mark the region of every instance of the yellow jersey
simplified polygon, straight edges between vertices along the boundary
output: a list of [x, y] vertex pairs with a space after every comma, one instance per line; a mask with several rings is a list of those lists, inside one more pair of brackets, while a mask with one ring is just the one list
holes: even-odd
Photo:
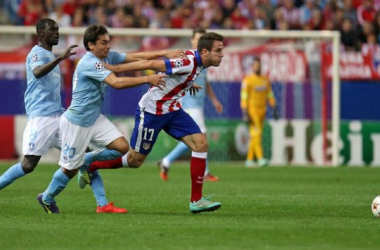
[[241, 108], [244, 110], [251, 110], [249, 109], [258, 110], [265, 110], [267, 101], [269, 102], [270, 106], [274, 107], [276, 103], [272, 90], [271, 85], [269, 79], [265, 76], [264, 76], [254, 74], [247, 76], [243, 79], [241, 89]]

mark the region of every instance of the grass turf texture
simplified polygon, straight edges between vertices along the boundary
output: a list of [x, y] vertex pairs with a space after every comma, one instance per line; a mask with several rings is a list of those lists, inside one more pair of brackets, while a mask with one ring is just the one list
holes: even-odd
[[[379, 180], [380, 168], [328, 168], [272, 167], [257, 169], [245, 169], [242, 164], [227, 163], [211, 165], [212, 172], [220, 177], [220, 181], [213, 183], [205, 182], [204, 194], [215, 194], [213, 200], [222, 202], [222, 208], [215, 212], [194, 215], [189, 212], [190, 181], [188, 164], [174, 164], [169, 173], [169, 181], [164, 182], [159, 178], [157, 167], [153, 164], [147, 164], [138, 170], [126, 169], [100, 171], [103, 176], [109, 201], [116, 201], [116, 206], [125, 207], [129, 210], [129, 214], [96, 214], [95, 200], [89, 187], [84, 190], [79, 190], [75, 178], [57, 199], [57, 203], [61, 211], [62, 215], [47, 215], [36, 201], [37, 194], [46, 188], [56, 168], [55, 165], [42, 164], [31, 174], [17, 181], [0, 192], [0, 249], [7, 249], [258, 249], [377, 249], [380, 243], [380, 219], [373, 217], [370, 207], [372, 201], [380, 192]], [[0, 173], [4, 172], [11, 164], [0, 164]]]

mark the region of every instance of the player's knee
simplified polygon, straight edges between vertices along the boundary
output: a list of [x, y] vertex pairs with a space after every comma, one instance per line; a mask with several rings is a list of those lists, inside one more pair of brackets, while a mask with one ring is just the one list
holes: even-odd
[[62, 168], [63, 173], [69, 177], [70, 179], [72, 178], [77, 174], [78, 170], [78, 169], [69, 170], [64, 168]]
[[37, 165], [38, 164], [34, 164], [33, 162], [29, 162], [22, 164], [22, 168], [25, 174], [29, 174], [29, 173], [33, 172], [33, 171]]
[[24, 158], [21, 164], [23, 170], [25, 174], [27, 174], [33, 172], [33, 171], [37, 165], [38, 163], [38, 159], [32, 159]]
[[203, 140], [201, 141], [196, 144], [195, 145], [195, 149], [194, 147], [193, 151], [198, 152], [207, 152], [208, 148], [208, 142], [207, 140]]

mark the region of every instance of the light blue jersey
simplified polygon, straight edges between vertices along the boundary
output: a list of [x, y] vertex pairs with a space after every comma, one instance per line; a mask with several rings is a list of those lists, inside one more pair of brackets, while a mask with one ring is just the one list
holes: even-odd
[[[65, 116], [70, 122], [79, 126], [86, 127], [93, 125], [100, 114], [101, 105], [102, 105], [107, 84], [103, 82], [105, 78], [111, 74], [112, 72], [108, 70], [102, 65], [102, 61], [90, 52], [87, 52], [79, 61], [73, 76], [73, 86], [72, 101], [70, 106], [64, 114]], [[111, 50], [107, 58], [103, 60], [108, 64], [117, 64], [125, 62], [126, 54], [119, 53]]]
[[203, 109], [205, 101], [206, 93], [207, 73], [207, 69], [203, 69], [200, 73], [194, 82], [195, 83], [203, 87], [195, 95], [191, 95], [188, 93], [184, 96], [182, 102], [182, 106], [184, 109], [195, 108], [201, 108]]
[[33, 70], [37, 67], [48, 63], [56, 59], [53, 52], [45, 49], [38, 45], [35, 45], [28, 55], [26, 61], [27, 83], [27, 88], [24, 95], [24, 98], [26, 113], [29, 119], [36, 117], [45, 117], [58, 115], [64, 112], [62, 105], [60, 92], [61, 84], [60, 69], [58, 64], [51, 72], [37, 79], [33, 74]]

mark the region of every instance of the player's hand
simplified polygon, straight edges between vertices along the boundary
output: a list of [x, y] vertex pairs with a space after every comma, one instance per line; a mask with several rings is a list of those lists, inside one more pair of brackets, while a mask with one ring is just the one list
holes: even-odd
[[190, 95], [194, 95], [199, 92], [199, 90], [203, 88], [203, 87], [199, 85], [194, 83], [193, 85], [192, 83], [192, 87], [188, 90], [190, 94]]
[[220, 115], [223, 111], [223, 105], [217, 100], [215, 100], [214, 103], [213, 103], [216, 110]]
[[277, 108], [275, 105], [273, 108], [273, 116], [274, 120], [277, 120], [278, 118], [278, 113]]
[[148, 81], [150, 84], [159, 88], [162, 90], [166, 87], [166, 83], [165, 81], [166, 75], [162, 74], [157, 74], [155, 75], [151, 75], [147, 76], [148, 80]]
[[171, 50], [167, 51], [165, 56], [170, 59], [177, 58], [187, 58], [184, 50], [180, 49], [176, 49], [178, 50]]
[[72, 51], [72, 50], [77, 47], [79, 46], [77, 45], [72, 45], [66, 49], [60, 57], [62, 58], [62, 60], [69, 58], [71, 56], [76, 54], [77, 53]]

